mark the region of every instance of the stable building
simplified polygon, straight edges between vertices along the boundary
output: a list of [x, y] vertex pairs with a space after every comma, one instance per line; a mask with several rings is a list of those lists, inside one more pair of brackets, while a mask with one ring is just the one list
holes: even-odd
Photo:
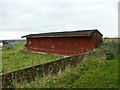
[[90, 51], [99, 46], [99, 45], [102, 41], [102, 37], [103, 35], [96, 29], [92, 29], [94, 30], [82, 30], [72, 31], [56, 32], [43, 33], [37, 34], [32, 34], [24, 36], [22, 36], [22, 38], [26, 37], [26, 46], [29, 51], [40, 52], [50, 53], [53, 54], [70, 55], [72, 55], [85, 52], [88, 51]]

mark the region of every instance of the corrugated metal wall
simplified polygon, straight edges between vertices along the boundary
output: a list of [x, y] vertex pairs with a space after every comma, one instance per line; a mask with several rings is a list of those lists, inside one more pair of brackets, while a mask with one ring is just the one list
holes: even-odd
[[92, 40], [94, 48], [98, 47], [99, 44], [102, 40], [102, 36], [97, 32], [92, 36]]
[[28, 50], [40, 52], [44, 52], [49, 53], [57, 54], [70, 55], [78, 53], [85, 52], [85, 51], [93, 49], [93, 45], [92, 41], [91, 43], [92, 39], [91, 37], [50, 37], [52, 38], [48, 37], [48, 38], [46, 37], [44, 38], [27, 38], [27, 46]]

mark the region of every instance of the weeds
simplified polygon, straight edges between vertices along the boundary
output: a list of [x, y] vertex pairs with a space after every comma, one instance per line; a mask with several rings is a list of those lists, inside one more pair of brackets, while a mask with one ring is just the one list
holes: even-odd
[[19, 87], [26, 88], [118, 88], [118, 57], [120, 57], [120, 54], [118, 52], [118, 47], [120, 44], [120, 43], [119, 43], [115, 41], [110, 41], [104, 40], [103, 44], [98, 48], [97, 48], [94, 50], [96, 51], [91, 54], [86, 56], [83, 61], [79, 64], [78, 65], [78, 66], [74, 68], [70, 68], [66, 69], [66, 71], [55, 76], [47, 76], [42, 78], [40, 77], [36, 77], [35, 81], [31, 82], [26, 82], [20, 83], [14, 82], [14, 87], [17, 88], [21, 88]]

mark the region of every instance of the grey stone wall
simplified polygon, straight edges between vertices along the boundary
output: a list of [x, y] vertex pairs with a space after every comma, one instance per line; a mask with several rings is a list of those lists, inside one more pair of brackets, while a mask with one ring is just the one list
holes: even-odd
[[31, 67], [24, 69], [16, 71], [10, 73], [2, 74], [2, 87], [5, 88], [12, 86], [12, 81], [15, 80], [18, 82], [27, 81], [34, 81], [36, 76], [38, 76], [42, 77], [48, 75], [55, 75], [59, 72], [61, 72], [65, 71], [66, 67], [74, 67], [78, 65], [76, 64], [78, 64], [82, 61], [85, 54], [84, 52], [83, 54], [72, 56], [64, 58], [50, 62], [42, 64], [32, 67]]

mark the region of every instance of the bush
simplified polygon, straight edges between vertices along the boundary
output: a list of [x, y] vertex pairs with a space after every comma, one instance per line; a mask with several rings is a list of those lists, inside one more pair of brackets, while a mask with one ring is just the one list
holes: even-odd
[[105, 42], [105, 41], [99, 46], [101, 47], [96, 48], [93, 52], [92, 54], [97, 57], [102, 59], [109, 60], [113, 59], [115, 56], [116, 55], [119, 53], [120, 53], [120, 48], [119, 50], [120, 44], [118, 41], [113, 41]]
[[106, 53], [106, 60], [110, 60], [114, 58], [114, 54], [113, 53], [109, 51], [109, 52]]

